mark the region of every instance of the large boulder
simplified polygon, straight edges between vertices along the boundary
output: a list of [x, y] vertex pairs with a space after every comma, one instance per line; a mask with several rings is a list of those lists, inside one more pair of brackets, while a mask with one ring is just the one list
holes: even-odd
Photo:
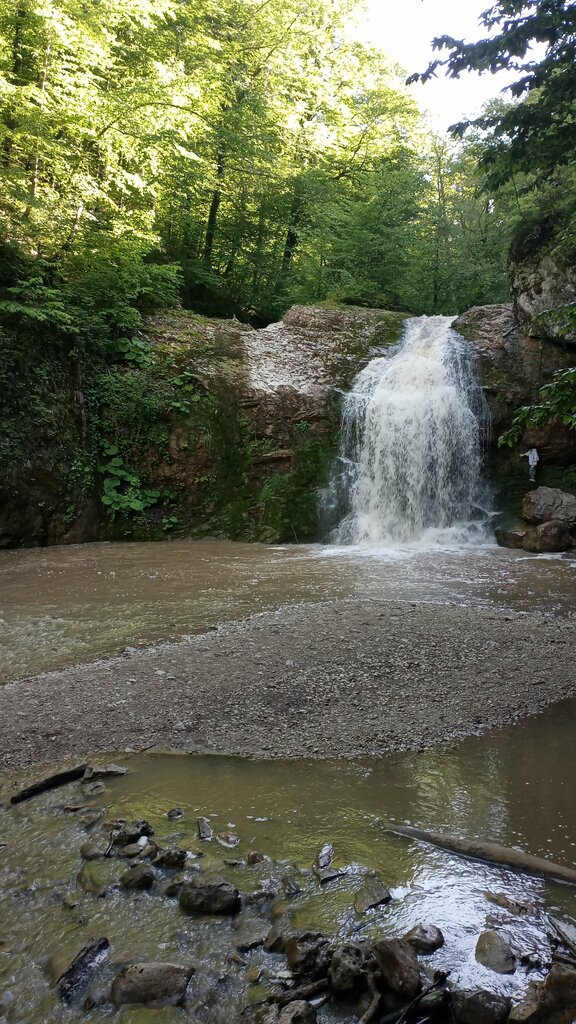
[[534, 526], [521, 523], [508, 530], [496, 529], [495, 534], [498, 545], [506, 547], [525, 550], [534, 553], [547, 553], [564, 551], [573, 546], [573, 538], [569, 529], [564, 523], [554, 520]]
[[535, 525], [546, 523], [552, 520], [562, 523], [569, 527], [576, 527], [576, 495], [554, 488], [540, 486], [524, 495], [522, 509], [522, 517], [528, 524]]
[[572, 1024], [576, 1016], [576, 970], [555, 964], [544, 981], [531, 983], [523, 1000], [511, 1010], [509, 1021], [515, 1024]]
[[507, 974], [514, 973], [516, 966], [516, 960], [510, 946], [502, 936], [492, 928], [482, 933], [478, 939], [475, 952], [476, 960], [488, 969], [501, 974]]
[[336, 993], [348, 995], [366, 985], [366, 950], [361, 944], [349, 943], [334, 950], [328, 976], [331, 990]]
[[187, 912], [218, 915], [223, 914], [236, 914], [240, 909], [241, 905], [240, 894], [233, 884], [218, 875], [207, 878], [200, 877], [192, 879], [184, 884], [180, 890], [179, 901], [180, 907]]
[[425, 954], [434, 952], [443, 946], [445, 941], [442, 931], [437, 927], [433, 925], [420, 923], [414, 927], [407, 933], [403, 937], [417, 953]]
[[133, 964], [123, 968], [115, 977], [111, 989], [111, 1000], [115, 1005], [136, 1004], [154, 1007], [178, 1004], [182, 1000], [194, 970], [191, 966], [183, 966], [170, 963], [154, 962], [146, 962]]
[[382, 939], [375, 943], [373, 948], [376, 959], [386, 987], [392, 991], [408, 999], [414, 998], [420, 989], [420, 967], [415, 953], [410, 944], [402, 939]]

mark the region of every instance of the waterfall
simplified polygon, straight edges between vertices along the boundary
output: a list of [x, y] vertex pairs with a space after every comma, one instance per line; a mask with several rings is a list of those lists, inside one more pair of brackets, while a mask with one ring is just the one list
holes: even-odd
[[436, 316], [408, 319], [401, 345], [390, 354], [375, 358], [358, 374], [344, 403], [341, 442], [335, 473], [324, 497], [325, 509], [338, 524], [329, 537], [336, 544], [377, 544], [384, 545], [462, 543], [486, 540], [491, 493], [482, 478], [483, 449], [489, 426], [489, 409], [475, 374], [471, 352], [467, 342], [451, 328], [452, 317]]

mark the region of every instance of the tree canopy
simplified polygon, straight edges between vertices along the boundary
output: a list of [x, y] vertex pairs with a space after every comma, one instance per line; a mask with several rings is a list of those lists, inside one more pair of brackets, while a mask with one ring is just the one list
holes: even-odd
[[472, 43], [446, 36], [435, 38], [433, 45], [438, 51], [448, 51], [447, 56], [433, 61], [422, 75], [412, 76], [412, 80], [428, 80], [441, 68], [448, 77], [457, 78], [464, 71], [495, 73], [504, 69], [516, 72], [519, 78], [507, 89], [515, 102], [494, 106], [479, 117], [453, 126], [454, 132], [461, 136], [471, 127], [487, 132], [487, 144], [480, 160], [492, 186], [498, 186], [507, 181], [518, 171], [548, 177], [561, 165], [573, 162], [576, 143], [576, 4], [570, 0], [501, 0], [481, 14], [480, 22], [492, 34]]

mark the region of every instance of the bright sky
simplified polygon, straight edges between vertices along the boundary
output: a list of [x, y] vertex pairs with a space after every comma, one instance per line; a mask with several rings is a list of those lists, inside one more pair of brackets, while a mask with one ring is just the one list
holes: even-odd
[[[430, 61], [439, 55], [431, 47], [432, 38], [446, 34], [470, 42], [486, 36], [486, 29], [478, 23], [479, 15], [492, 5], [490, 0], [367, 0], [368, 12], [360, 30], [361, 38], [381, 48], [410, 74], [424, 70]], [[415, 85], [412, 89], [421, 108], [429, 111], [434, 128], [444, 132], [449, 125], [478, 112], [484, 102], [499, 94], [500, 90], [518, 76], [506, 73], [477, 75], [468, 73], [455, 80], [444, 78], [439, 72], [439, 77], [423, 85]]]

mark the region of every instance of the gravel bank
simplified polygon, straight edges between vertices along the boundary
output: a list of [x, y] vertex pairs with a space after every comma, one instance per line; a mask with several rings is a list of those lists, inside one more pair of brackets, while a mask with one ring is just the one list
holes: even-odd
[[335, 601], [268, 612], [179, 642], [9, 683], [0, 689], [0, 767], [6, 770], [98, 752], [156, 747], [270, 757], [349, 757], [426, 747], [495, 725], [503, 725], [576, 693], [573, 621], [454, 606], [368, 601]]

